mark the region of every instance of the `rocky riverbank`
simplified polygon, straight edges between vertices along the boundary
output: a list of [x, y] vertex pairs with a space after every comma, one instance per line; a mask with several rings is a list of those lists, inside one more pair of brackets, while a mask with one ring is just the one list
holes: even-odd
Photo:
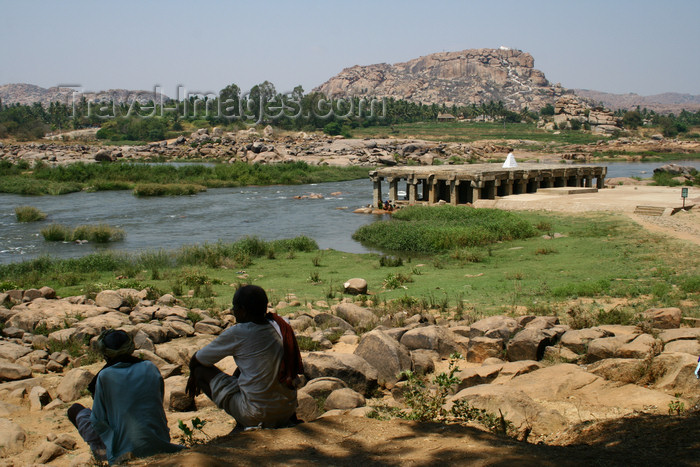
[[156, 142], [141, 146], [108, 146], [87, 142], [82, 143], [66, 142], [0, 143], [0, 159], [12, 162], [25, 161], [31, 164], [39, 161], [53, 166], [78, 162], [115, 161], [166, 161], [193, 160], [230, 163], [238, 161], [264, 164], [303, 161], [309, 164], [339, 166], [355, 165], [371, 167], [404, 164], [426, 165], [479, 162], [505, 158], [511, 148], [528, 145], [527, 151], [516, 151], [517, 160], [547, 161], [566, 160], [585, 162], [594, 160], [595, 153], [607, 153], [619, 159], [637, 160], [642, 156], [629, 156], [625, 154], [646, 151], [651, 152], [696, 153], [700, 151], [700, 142], [672, 140], [661, 137], [604, 139], [593, 145], [570, 145], [553, 148], [545, 143], [517, 140], [483, 140], [471, 142], [447, 142], [392, 138], [346, 139], [340, 136], [333, 137], [312, 133], [277, 133], [269, 126], [259, 131], [254, 128], [233, 132], [225, 132], [222, 128], [199, 129], [187, 137], [183, 136], [167, 141]]
[[[513, 436], [533, 442], [567, 444], [574, 429], [635, 414], [663, 414], [694, 409], [698, 403], [698, 382], [693, 373], [700, 349], [700, 328], [695, 320], [682, 318], [680, 308], [647, 309], [643, 326], [602, 325], [582, 328], [574, 319], [563, 323], [557, 316], [493, 316], [480, 319], [407, 309], [395, 311], [372, 310], [349, 298], [334, 305], [321, 301], [303, 306], [291, 296], [274, 307], [277, 311], [296, 310], [287, 316], [304, 348], [315, 350], [303, 352], [305, 384], [299, 391], [299, 416], [306, 421], [333, 416], [366, 417], [376, 405], [405, 411], [407, 382], [397, 376], [404, 370], [430, 375], [445, 371], [449, 360], [459, 353], [457, 382], [446, 401], [446, 409], [462, 401], [493, 414], [500, 410], [513, 425]], [[15, 290], [0, 294], [0, 318], [4, 324], [0, 344], [0, 445], [4, 445], [2, 465], [21, 465], [50, 462], [54, 465], [90, 465], [90, 452], [65, 417], [65, 410], [74, 400], [91, 405], [84, 388], [102, 364], [89, 352], [71, 349], [70, 342], [88, 342], [106, 328], [122, 328], [133, 335], [137, 348], [135, 354], [156, 363], [165, 380], [165, 404], [172, 436], [179, 434], [178, 421], [199, 417], [209, 422], [205, 431], [211, 436], [227, 434], [233, 426], [230, 418], [212, 406], [205, 396], [198, 396], [195, 407], [184, 391], [186, 366], [192, 354], [233, 323], [231, 315], [216, 316], [205, 310], [187, 308], [169, 294], [154, 298], [148, 290], [123, 289], [102, 291], [93, 300], [83, 296], [59, 298], [48, 286], [41, 289]], [[227, 372], [236, 369], [231, 358], [220, 363]]]

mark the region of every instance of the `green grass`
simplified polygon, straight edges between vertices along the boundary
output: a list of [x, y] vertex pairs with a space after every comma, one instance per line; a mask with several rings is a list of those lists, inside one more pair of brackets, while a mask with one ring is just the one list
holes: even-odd
[[378, 126], [352, 129], [354, 138], [377, 137], [415, 138], [436, 141], [455, 142], [471, 142], [485, 139], [494, 140], [526, 140], [544, 143], [551, 142], [565, 144], [590, 144], [605, 138], [598, 135], [594, 135], [588, 132], [574, 131], [562, 131], [558, 134], [537, 128], [535, 123], [507, 123], [504, 128], [503, 123], [474, 123], [452, 122], [439, 123], [435, 122], [419, 122], [417, 123], [396, 124], [389, 127], [385, 126]]
[[206, 187], [201, 185], [185, 184], [156, 184], [150, 183], [148, 184], [140, 184], [135, 187], [133, 191], [133, 195], [140, 197], [171, 196], [192, 195], [206, 190]]
[[108, 243], [123, 240], [126, 235], [123, 229], [116, 228], [105, 224], [91, 225], [80, 225], [74, 229], [60, 224], [52, 224], [40, 230], [41, 234], [46, 241], [70, 241], [85, 240], [96, 243]]
[[28, 195], [61, 194], [79, 191], [94, 191], [135, 189], [135, 194], [141, 196], [156, 196], [172, 194], [190, 194], [206, 188], [283, 184], [288, 185], [341, 181], [366, 178], [369, 169], [355, 166], [349, 167], [311, 166], [303, 162], [264, 165], [239, 162], [231, 164], [217, 164], [213, 167], [196, 164], [182, 166], [127, 163], [106, 163], [90, 164], [78, 163], [52, 167], [39, 164], [31, 170], [24, 164], [13, 164], [7, 161], [0, 161], [0, 192]]
[[19, 206], [15, 208], [15, 213], [17, 221], [21, 223], [26, 223], [40, 221], [46, 218], [46, 214], [37, 208], [30, 206]]
[[531, 237], [537, 232], [532, 225], [517, 214], [494, 209], [479, 209], [463, 206], [413, 206], [402, 209], [394, 213], [391, 220], [376, 222], [363, 226], [352, 237], [366, 245], [394, 251], [431, 253], [466, 247], [482, 246], [500, 241]]
[[[611, 214], [574, 216], [530, 212], [518, 214], [527, 222], [566, 235], [550, 241], [539, 236], [504, 241], [483, 247], [448, 250], [443, 253], [424, 255], [398, 253], [403, 265], [390, 268], [380, 266], [381, 254], [353, 254], [330, 250], [319, 251], [314, 241], [304, 237], [280, 242], [266, 242], [251, 237], [232, 244], [221, 243], [186, 247], [174, 252], [157, 251], [134, 255], [104, 253], [68, 260], [41, 258], [31, 261], [0, 266], [0, 280], [24, 288], [48, 285], [64, 296], [128, 286], [149, 287], [164, 293], [178, 290], [180, 296], [198, 285], [197, 297], [188, 300], [189, 305], [218, 310], [227, 309], [236, 286], [242, 283], [254, 283], [265, 288], [273, 304], [293, 294], [302, 302], [301, 309], [318, 300], [333, 302], [343, 298], [342, 285], [350, 277], [362, 277], [368, 281], [367, 301], [382, 309], [393, 300], [404, 308], [430, 308], [443, 310], [460, 304], [460, 315], [475, 317], [524, 309], [533, 314], [559, 313], [564, 321], [572, 302], [598, 303], [594, 316], [598, 318], [598, 309], [613, 299], [626, 302], [619, 315], [605, 315], [609, 321], [630, 322], [629, 313], [636, 314], [651, 306], [681, 306], [685, 316], [700, 316], [700, 265], [684, 244], [651, 234], [622, 216]], [[554, 249], [557, 254], [536, 254]], [[695, 300], [692, 307], [684, 300]], [[308, 281], [313, 273], [316, 280]]]

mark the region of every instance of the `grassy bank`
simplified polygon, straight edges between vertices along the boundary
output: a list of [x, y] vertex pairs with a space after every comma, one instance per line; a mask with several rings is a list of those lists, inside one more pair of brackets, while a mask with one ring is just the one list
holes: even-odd
[[358, 138], [370, 137], [375, 138], [387, 137], [404, 138], [415, 138], [434, 141], [455, 142], [470, 142], [487, 139], [492, 140], [526, 140], [544, 143], [575, 144], [591, 144], [606, 138], [588, 132], [563, 130], [557, 133], [540, 129], [533, 123], [494, 123], [436, 122], [419, 122], [415, 123], [397, 124], [389, 126], [378, 126], [352, 129], [353, 137]]
[[366, 245], [386, 250], [427, 253], [439, 252], [456, 248], [484, 246], [499, 241], [532, 237], [536, 232], [532, 225], [515, 213], [493, 209], [479, 209], [463, 206], [451, 206], [447, 205], [438, 207], [414, 206], [402, 209], [394, 213], [391, 220], [372, 223], [361, 227], [352, 237]]
[[[196, 164], [183, 166], [124, 163], [99, 163], [91, 164], [77, 163], [63, 166], [51, 167], [40, 164], [31, 168], [25, 164], [2, 161], [0, 165], [0, 192], [28, 195], [56, 195], [85, 190], [90, 191], [134, 189], [141, 186], [136, 194], [149, 193], [144, 196], [168, 194], [177, 194], [172, 185], [184, 185], [193, 188], [179, 191], [186, 194], [207, 188], [282, 184], [286, 185], [332, 182], [367, 178], [368, 168], [352, 167], [311, 166], [303, 162], [270, 165], [248, 164], [241, 162], [211, 166]], [[160, 190], [157, 185], [167, 186]]]
[[[64, 296], [95, 292], [105, 288], [150, 287], [182, 297], [189, 305], [221, 310], [228, 307], [235, 287], [238, 283], [255, 283], [267, 289], [273, 302], [297, 297], [303, 305], [321, 300], [333, 303], [343, 298], [342, 285], [348, 278], [361, 277], [368, 281], [370, 291], [364, 303], [381, 307], [451, 309], [468, 318], [497, 313], [559, 314], [564, 317], [573, 316], [580, 322], [587, 316], [602, 316], [613, 322], [631, 323], [636, 313], [652, 306], [682, 306], [685, 315], [700, 317], [700, 266], [688, 248], [675, 241], [650, 234], [622, 216], [597, 214], [577, 217], [544, 213], [522, 213], [526, 221], [540, 228], [540, 233], [561, 233], [561, 238], [545, 239], [542, 235], [465, 249], [452, 249], [439, 254], [420, 256], [399, 255], [389, 259], [376, 254], [351, 254], [330, 250], [317, 250], [314, 242], [304, 237], [283, 242], [265, 242], [255, 239], [246, 239], [235, 243], [187, 247], [175, 252], [150, 252], [139, 255], [97, 254], [78, 259], [64, 260], [39, 259], [31, 262], [0, 266], [0, 284], [1, 288], [51, 286]], [[613, 315], [603, 311], [614, 309]]]

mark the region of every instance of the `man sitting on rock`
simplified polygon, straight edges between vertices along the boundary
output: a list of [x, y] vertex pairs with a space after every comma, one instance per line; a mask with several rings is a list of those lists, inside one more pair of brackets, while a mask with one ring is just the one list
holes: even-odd
[[[236, 430], [254, 427], [270, 428], [288, 426], [297, 422], [295, 414], [297, 401], [296, 385], [298, 381], [298, 374], [303, 372], [300, 352], [291, 326], [275, 313], [267, 313], [268, 298], [264, 290], [259, 286], [247, 285], [237, 290], [233, 298], [233, 312], [237, 324], [228, 328], [212, 342], [195, 353], [190, 361], [190, 375], [187, 385], [187, 393], [194, 398], [200, 390], [236, 420]], [[226, 374], [213, 365], [228, 356], [234, 357], [237, 368], [233, 375]]]
[[159, 453], [179, 451], [182, 447], [171, 443], [163, 405], [164, 383], [159, 371], [153, 363], [133, 357], [134, 344], [132, 338], [125, 331], [109, 329], [101, 333], [97, 340], [97, 348], [106, 360], [106, 364], [95, 377], [88, 387], [94, 398], [92, 410], [76, 403], [68, 409], [68, 417], [78, 430], [81, 436], [90, 446], [95, 457], [99, 460], [106, 460], [111, 464], [119, 463], [133, 457], [144, 457]]

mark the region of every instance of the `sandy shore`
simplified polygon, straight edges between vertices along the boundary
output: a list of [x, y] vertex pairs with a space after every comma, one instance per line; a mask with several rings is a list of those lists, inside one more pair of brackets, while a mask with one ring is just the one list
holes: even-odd
[[[671, 214], [672, 210], [682, 208], [681, 187], [641, 186], [617, 186], [613, 188], [607, 188], [591, 193], [583, 193], [565, 194], [566, 189], [541, 190], [536, 193], [505, 197], [494, 200], [477, 200], [476, 207], [491, 207], [508, 210], [542, 210], [575, 213], [600, 211], [621, 213], [629, 217], [651, 231], [679, 238], [700, 245], [700, 189], [696, 187], [689, 187], [689, 195], [685, 202], [686, 206], [695, 205], [692, 209]], [[634, 213], [637, 206], [650, 206], [665, 208], [664, 216], [639, 215]]]

